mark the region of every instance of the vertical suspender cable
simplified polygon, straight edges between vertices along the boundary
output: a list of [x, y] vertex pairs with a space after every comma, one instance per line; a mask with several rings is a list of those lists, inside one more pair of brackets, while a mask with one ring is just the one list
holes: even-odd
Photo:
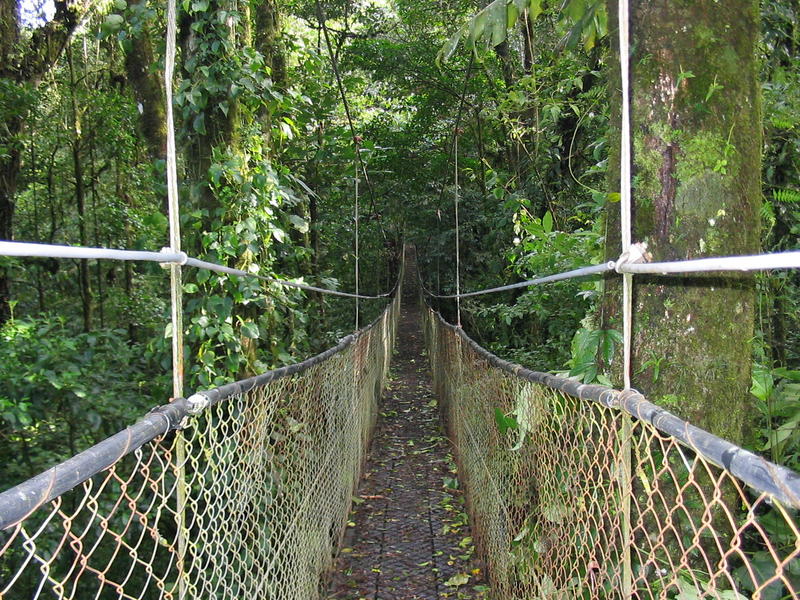
[[460, 329], [462, 325], [461, 321], [460, 276], [460, 241], [459, 218], [459, 192], [458, 169], [458, 130], [456, 129], [454, 140], [454, 184], [455, 188], [454, 199], [455, 227], [455, 239], [456, 271], [455, 275], [456, 283], [456, 295], [457, 325]]
[[[170, 251], [177, 253], [181, 251], [176, 156], [172, 96], [176, 38], [176, 7], [175, 0], [168, 0], [167, 51], [165, 62], [165, 82], [167, 133], [167, 184]], [[173, 263], [170, 267], [171, 275], [171, 303], [173, 370], [173, 397], [178, 398], [183, 396], [183, 344], [181, 266]]]
[[[621, 110], [620, 188], [621, 236], [622, 255], [629, 256], [631, 245], [631, 160], [629, 55], [630, 51], [629, 30], [629, 0], [618, 0], [619, 46], [622, 103]], [[632, 538], [632, 448], [633, 426], [629, 415], [621, 415], [619, 435], [619, 455], [618, 482], [620, 487], [621, 539], [622, 545], [621, 568], [621, 589], [623, 597], [633, 597]], [[631, 389], [632, 304], [633, 281], [631, 273], [623, 273], [623, 370], [624, 386], [626, 390]]]
[[[629, 9], [628, 0], [619, 0], [619, 50], [622, 102], [621, 123], [620, 184], [621, 236], [622, 254], [629, 252], [631, 244], [631, 177], [629, 71]], [[631, 386], [631, 348], [632, 326], [632, 274], [623, 273], [623, 317], [624, 387], [628, 390]]]
[[[359, 295], [360, 291], [359, 280], [360, 280], [359, 265], [360, 256], [359, 241], [359, 164], [357, 160], [354, 164], [354, 179], [355, 195], [354, 206], [355, 236], [355, 294]], [[360, 326], [359, 321], [359, 299], [355, 298], [355, 329], [358, 330]], [[354, 148], [358, 154], [361, 150], [357, 143]]]
[[[167, 175], [168, 213], [170, 250], [175, 253], [180, 252], [180, 218], [178, 197], [176, 147], [174, 129], [173, 106], [173, 82], [176, 47], [176, 0], [167, 0], [167, 24], [165, 70], [164, 74], [167, 128], [167, 155], [166, 159]], [[185, 515], [187, 496], [185, 472], [186, 451], [182, 434], [178, 432], [175, 443], [175, 450], [177, 494], [176, 516], [178, 553], [177, 561], [178, 575], [178, 599], [184, 600], [188, 597], [185, 565], [188, 540], [188, 532]], [[181, 265], [172, 263], [170, 267], [170, 281], [171, 301], [173, 398], [181, 398], [183, 394], [183, 374], [184, 370], [183, 349], [182, 288]]]

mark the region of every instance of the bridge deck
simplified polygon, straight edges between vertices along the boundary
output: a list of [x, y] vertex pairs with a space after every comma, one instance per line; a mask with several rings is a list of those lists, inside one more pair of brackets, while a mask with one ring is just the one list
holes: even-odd
[[[427, 358], [423, 356], [423, 342], [415, 290], [407, 289], [400, 321], [398, 347], [400, 352], [393, 362], [394, 379], [382, 398], [375, 435], [351, 521], [330, 590], [329, 599], [366, 600], [436, 600], [448, 598], [480, 598], [481, 572], [473, 557], [468, 528], [462, 524], [464, 507], [462, 493], [444, 484], [453, 485], [452, 462], [449, 455], [449, 446], [439, 422], [438, 411], [432, 392]], [[455, 584], [469, 575], [469, 582], [461, 585]]]

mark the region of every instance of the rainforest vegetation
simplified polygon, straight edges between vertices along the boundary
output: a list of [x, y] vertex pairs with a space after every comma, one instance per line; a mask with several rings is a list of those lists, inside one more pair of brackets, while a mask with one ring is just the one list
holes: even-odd
[[[175, 108], [183, 248], [194, 257], [266, 275], [339, 290], [355, 290], [355, 260], [360, 262], [359, 290], [370, 295], [390, 291], [396, 279], [399, 252], [406, 241], [416, 244], [424, 286], [438, 294], [455, 292], [455, 198], [459, 209], [461, 290], [477, 290], [615, 259], [619, 254], [619, 80], [614, 3], [586, 0], [435, 0], [185, 0], [179, 2]], [[643, 3], [636, 11], [632, 51], [635, 241], [646, 241], [654, 259], [667, 260], [800, 249], [800, 7], [795, 0], [729, 1], [719, 3]], [[0, 0], [0, 239], [156, 251], [167, 245], [164, 88], [165, 6], [150, 0], [23, 2]], [[104, 438], [170, 397], [169, 274], [154, 263], [0, 258], [0, 483], [3, 489]], [[800, 280], [795, 270], [724, 280], [711, 278], [639, 280], [633, 386], [691, 421], [796, 469], [800, 466]], [[206, 388], [309, 357], [378, 315], [385, 300], [361, 300], [356, 324], [353, 301], [187, 267], [183, 281], [187, 390]], [[585, 381], [620, 385], [618, 288], [611, 280], [595, 277], [467, 299], [460, 304], [462, 325], [476, 341], [505, 358], [539, 370], [561, 372]], [[442, 299], [436, 306], [454, 320], [455, 302]]]

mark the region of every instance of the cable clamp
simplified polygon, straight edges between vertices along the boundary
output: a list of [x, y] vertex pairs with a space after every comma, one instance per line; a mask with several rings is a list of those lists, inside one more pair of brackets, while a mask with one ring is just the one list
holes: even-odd
[[161, 267], [167, 269], [170, 265], [175, 264], [180, 266], [184, 266], [187, 264], [189, 257], [185, 252], [181, 251], [176, 252], [168, 247], [163, 247], [160, 252], [163, 254], [168, 254], [172, 255], [177, 254], [179, 258], [177, 260], [167, 261], [160, 263]]
[[186, 400], [188, 405], [188, 411], [190, 415], [197, 415], [208, 407], [210, 403], [209, 399], [202, 394], [198, 393], [191, 396]]
[[618, 408], [619, 404], [618, 391], [613, 389], [609, 389], [602, 392], [599, 397], [599, 402], [608, 408]]
[[638, 242], [630, 245], [628, 249], [627, 248], [614, 263], [614, 270], [618, 273], [622, 274], [624, 265], [629, 264], [643, 263], [647, 261], [649, 257], [647, 253], [647, 242]]

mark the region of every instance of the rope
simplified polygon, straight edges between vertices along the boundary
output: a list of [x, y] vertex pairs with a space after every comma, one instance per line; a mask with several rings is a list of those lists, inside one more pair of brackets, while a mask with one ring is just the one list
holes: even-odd
[[[621, 191], [620, 207], [621, 215], [621, 242], [623, 255], [631, 250], [631, 165], [630, 142], [629, 55], [629, 11], [628, 0], [619, 0], [619, 51], [622, 95], [620, 179]], [[631, 350], [632, 328], [632, 301], [633, 285], [631, 272], [623, 272], [623, 376], [625, 389], [631, 389]]]
[[[167, 0], [167, 32], [165, 66], [164, 74], [166, 103], [167, 154], [166, 159], [169, 233], [170, 249], [172, 253], [178, 253], [184, 256], [181, 251], [180, 228], [180, 217], [178, 196], [176, 148], [173, 112], [173, 82], [176, 47], [176, 0]], [[183, 342], [181, 266], [183, 262], [171, 262], [170, 278], [173, 369], [173, 398], [181, 398], [183, 394]]]

